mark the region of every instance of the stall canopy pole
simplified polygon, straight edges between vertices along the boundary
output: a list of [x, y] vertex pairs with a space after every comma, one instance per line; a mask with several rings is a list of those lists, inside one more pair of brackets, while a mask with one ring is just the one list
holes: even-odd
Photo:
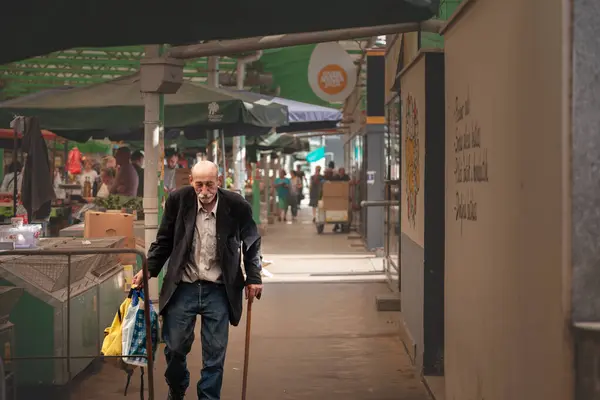
[[[144, 123], [144, 159], [145, 163], [144, 174], [144, 193], [143, 202], [145, 221], [144, 220], [145, 236], [145, 249], [148, 250], [151, 244], [155, 241], [158, 229], [159, 221], [159, 207], [162, 201], [159, 197], [159, 186], [163, 176], [164, 170], [164, 165], [160, 162], [164, 156], [164, 134], [161, 118], [161, 97], [164, 95], [157, 93], [142, 93], [144, 101], [145, 110]], [[151, 280], [148, 287], [151, 300], [158, 304], [159, 284], [158, 280]], [[160, 45], [149, 45], [145, 47], [145, 57], [150, 58], [156, 58], [160, 56]], [[141, 68], [141, 74], [145, 73], [143, 64]]]
[[[219, 57], [208, 57], [208, 67], [207, 82], [208, 86], [213, 87], [219, 87]], [[207, 154], [210, 160], [218, 164], [218, 151], [219, 143], [218, 139], [219, 135], [219, 131], [215, 129], [216, 130], [209, 131], [208, 138], [208, 142], [211, 143], [209, 150]]]
[[[244, 186], [244, 170], [246, 166], [245, 159], [245, 135], [240, 135], [233, 138], [234, 175], [234, 187], [237, 192], [243, 194]], [[236, 74], [236, 86], [237, 90], [244, 90], [244, 86], [246, 74], [247, 65], [260, 59], [262, 55], [262, 51], [257, 51], [255, 54], [245, 57], [237, 59]], [[251, 175], [251, 171], [247, 172]]]
[[226, 147], [225, 142], [225, 138], [224, 134], [220, 134], [220, 143], [222, 151], [221, 154], [221, 159], [223, 172], [222, 185], [220, 185], [224, 188], [226, 188], [226, 181], [228, 176], [227, 161]]
[[20, 116], [16, 116], [11, 123], [14, 132], [13, 145], [12, 163], [13, 177], [13, 216], [16, 217], [17, 216], [18, 196], [18, 175], [22, 171], [17, 171], [18, 143], [19, 137], [24, 131], [24, 118]]

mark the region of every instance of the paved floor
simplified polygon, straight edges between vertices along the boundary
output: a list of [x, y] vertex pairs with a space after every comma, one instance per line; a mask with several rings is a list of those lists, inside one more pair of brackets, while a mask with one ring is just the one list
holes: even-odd
[[[253, 306], [252, 336], [249, 375], [248, 399], [273, 400], [295, 399], [310, 400], [427, 400], [429, 396], [409, 361], [399, 337], [399, 326], [396, 314], [375, 312], [374, 298], [376, 294], [386, 292], [385, 284], [352, 284], [335, 283], [331, 284], [270, 284], [263, 299]], [[85, 380], [74, 390], [72, 399], [99, 400], [123, 399], [124, 374], [105, 364], [101, 372]], [[231, 330], [222, 399], [227, 400], [240, 399], [244, 348], [245, 324]], [[163, 356], [159, 354], [156, 372], [156, 399], [165, 399], [167, 389], [162, 377], [164, 370]], [[188, 360], [193, 382], [198, 380], [201, 366], [200, 345], [196, 343]], [[137, 373], [131, 384], [129, 397], [139, 398], [139, 379]], [[191, 389], [187, 397], [196, 398], [195, 393]]]
[[268, 226], [267, 233], [263, 239], [263, 250], [264, 260], [271, 264], [265, 267], [270, 274], [266, 274], [264, 278], [265, 283], [307, 282], [384, 282], [383, 261], [372, 253], [366, 252], [362, 240], [354, 233], [350, 234], [332, 233], [333, 225], [328, 225], [326, 231], [322, 235], [317, 234], [316, 229], [312, 221], [311, 210], [306, 206], [300, 210], [298, 221], [294, 222], [278, 222]]
[[[266, 279], [265, 295], [253, 307], [252, 335], [248, 395], [249, 400], [284, 400], [288, 399], [319, 400], [430, 400], [429, 396], [419, 377], [415, 373], [400, 339], [399, 313], [376, 312], [375, 295], [389, 292], [385, 283], [334, 283], [330, 282], [310, 283], [275, 283]], [[310, 221], [310, 214], [305, 210], [302, 215], [303, 222], [271, 225], [264, 241], [265, 258], [274, 258], [272, 269], [276, 276], [308, 269], [310, 274], [372, 270], [380, 268], [378, 261], [362, 249], [351, 246], [347, 235], [330, 233], [318, 236]], [[71, 400], [115, 400], [123, 398], [124, 373], [105, 363], [101, 370], [84, 378], [71, 392]], [[244, 350], [245, 316], [240, 326], [231, 329], [222, 400], [240, 399]], [[166, 399], [167, 389], [163, 379], [164, 361], [161, 348], [158, 355], [155, 378], [156, 399]], [[188, 360], [193, 382], [199, 378], [201, 366], [201, 348], [197, 341]], [[139, 398], [139, 376], [136, 372], [127, 398]], [[188, 393], [188, 398], [196, 398], [194, 387]], [[317, 261], [307, 268], [308, 260]]]
[[341, 233], [332, 233], [333, 225], [326, 225], [324, 233], [319, 236], [312, 221], [311, 209], [304, 205], [300, 210], [299, 217], [296, 222], [277, 222], [267, 226], [267, 231], [263, 241], [263, 252], [265, 255], [278, 254], [310, 254], [314, 255], [323, 254], [364, 254], [365, 250], [362, 242], [358, 239], [351, 239], [358, 235], [354, 234], [350, 235]]

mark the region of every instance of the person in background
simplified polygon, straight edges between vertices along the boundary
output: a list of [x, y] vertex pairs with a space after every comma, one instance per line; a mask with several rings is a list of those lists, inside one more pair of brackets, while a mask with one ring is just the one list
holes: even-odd
[[339, 168], [337, 175], [336, 175], [334, 180], [341, 181], [349, 181], [351, 180], [349, 175], [345, 173], [345, 168], [341, 167], [342, 168]]
[[[351, 180], [349, 175], [345, 173], [345, 168], [341, 167], [340, 167], [337, 172], [333, 176], [331, 180], [340, 182], [341, 181], [349, 182]], [[341, 228], [340, 224], [335, 224], [333, 230], [335, 232], [337, 232], [341, 230]]]
[[143, 167], [144, 159], [144, 154], [141, 150], [137, 150], [132, 153], [131, 158], [131, 162], [135, 169], [137, 173], [138, 177], [138, 184], [137, 197], [143, 197], [144, 189], [144, 171]]
[[[94, 182], [98, 177], [98, 173], [93, 168], [94, 164], [94, 160], [88, 157], [85, 157], [83, 163], [84, 167], [81, 173], [78, 177], [78, 184], [83, 188], [86, 182], [93, 186]], [[81, 195], [83, 190], [74, 190], [72, 194], [77, 194]]]
[[324, 180], [327, 181], [331, 181], [335, 179], [334, 172], [332, 168], [327, 168], [324, 173]]
[[315, 169], [315, 173], [311, 176], [310, 180], [309, 195], [309, 205], [312, 209], [313, 215], [313, 223], [316, 222], [316, 214], [318, 206], [318, 203], [321, 197], [322, 185], [324, 178], [321, 174], [321, 167], [317, 166]]
[[274, 186], [276, 190], [278, 199], [278, 203], [279, 213], [278, 221], [287, 221], [287, 217], [288, 201], [290, 193], [290, 189], [291, 183], [290, 179], [286, 177], [286, 172], [283, 168], [279, 172], [279, 176], [274, 182]]
[[22, 167], [21, 162], [17, 161], [10, 164], [5, 168], [6, 172], [0, 187], [0, 192], [6, 192], [13, 193], [14, 188], [15, 174], [17, 179], [17, 190], [19, 194], [21, 192], [22, 184]]
[[66, 191], [59, 186], [63, 184], [63, 171], [61, 167], [55, 167], [54, 174], [53, 182], [53, 186], [55, 193], [57, 199], [62, 199], [62, 200], [66, 199]]
[[109, 197], [110, 193], [110, 189], [114, 182], [116, 175], [116, 170], [113, 168], [103, 168], [100, 174], [101, 184], [97, 194], [97, 198], [105, 198]]
[[288, 205], [291, 211], [292, 221], [295, 221], [297, 216], [299, 199], [298, 193], [301, 189], [302, 185], [299, 177], [297, 176], [295, 171], [292, 171], [290, 175], [291, 175], [290, 184], [289, 186]]
[[118, 167], [115, 179], [110, 189], [110, 194], [133, 197], [137, 196], [138, 182], [138, 178], [137, 173], [130, 160], [131, 156], [131, 150], [127, 147], [120, 147], [117, 151], [115, 155]]
[[178, 153], [172, 149], [168, 149], [165, 154], [166, 165], [164, 169], [164, 187], [166, 193], [170, 193], [176, 190], [176, 169], [180, 166], [178, 165], [179, 159]]
[[104, 158], [103, 156], [101, 168], [117, 168], [117, 163], [115, 157], [111, 156], [105, 156]]
[[308, 181], [305, 173], [302, 169], [302, 165], [298, 164], [295, 172], [300, 181], [300, 185], [298, 194], [298, 198], [297, 205], [299, 210], [301, 202], [304, 198], [304, 187], [308, 185]]

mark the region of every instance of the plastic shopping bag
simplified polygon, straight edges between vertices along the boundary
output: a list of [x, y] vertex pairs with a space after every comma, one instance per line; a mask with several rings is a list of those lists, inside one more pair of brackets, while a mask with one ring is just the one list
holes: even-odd
[[106, 328], [104, 332], [105, 336], [102, 347], [102, 354], [111, 357], [122, 356], [122, 326], [123, 318], [126, 314], [131, 302], [131, 298], [128, 298], [124, 300], [116, 314], [110, 327]]
[[145, 307], [149, 307], [151, 320], [151, 331], [152, 351], [154, 357], [158, 343], [158, 315], [152, 306], [150, 301], [145, 301], [144, 296], [142, 291], [138, 289], [132, 289], [131, 304], [123, 321], [122, 326], [122, 349], [123, 361], [127, 364], [143, 367], [147, 367], [146, 328], [144, 313]]

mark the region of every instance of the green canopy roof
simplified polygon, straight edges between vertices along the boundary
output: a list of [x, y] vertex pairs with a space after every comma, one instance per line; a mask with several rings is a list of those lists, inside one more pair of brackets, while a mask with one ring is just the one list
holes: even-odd
[[[308, 139], [295, 137], [290, 135], [273, 133], [262, 137], [258, 137], [250, 138], [247, 143], [248, 151], [252, 149], [256, 149], [261, 151], [270, 150], [282, 151], [283, 153], [290, 154], [309, 150], [309, 143]], [[198, 149], [205, 149], [208, 144], [208, 139], [189, 139], [182, 135], [171, 138], [165, 138], [165, 147], [176, 146], [179, 151], [193, 150]], [[130, 141], [128, 143], [132, 149], [143, 149], [143, 141]], [[232, 144], [232, 138], [226, 137], [225, 142], [226, 148], [231, 148]]]
[[[114, 80], [89, 86], [43, 92], [6, 101], [0, 104], [0, 126], [7, 126], [15, 114], [38, 117], [43, 128], [70, 139], [84, 141], [90, 137], [99, 138], [130, 139], [143, 137], [144, 104], [140, 91], [140, 75], [136, 74]], [[288, 107], [269, 101], [252, 98], [240, 93], [184, 82], [176, 94], [165, 95], [165, 127], [170, 128], [196, 127], [202, 133], [197, 136], [203, 136], [206, 129], [255, 127], [266, 128], [288, 125]]]

